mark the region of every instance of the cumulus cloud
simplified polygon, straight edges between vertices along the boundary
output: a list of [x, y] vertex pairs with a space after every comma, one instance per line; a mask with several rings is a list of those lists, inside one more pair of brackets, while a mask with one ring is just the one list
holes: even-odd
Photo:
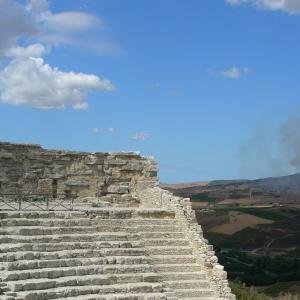
[[290, 14], [300, 14], [300, 1], [298, 0], [224, 0], [231, 5], [250, 4], [262, 9], [272, 10], [273, 11], [278, 10], [286, 12]]
[[233, 67], [229, 69], [224, 71], [221, 71], [222, 76], [232, 79], [237, 79], [241, 77], [241, 72], [237, 67]]
[[29, 47], [24, 47], [16, 46], [18, 47], [13, 47], [7, 50], [5, 54], [8, 57], [20, 58], [33, 57], [41, 57], [47, 50], [42, 44], [36, 43], [38, 44], [34, 44], [27, 46]]
[[101, 128], [95, 127], [96, 128], [92, 128], [92, 132], [97, 134], [101, 132], [103, 130]]
[[[53, 14], [51, 11], [47, 11], [41, 13], [36, 16], [36, 21], [40, 29], [39, 39], [45, 42], [56, 45], [63, 44], [80, 44], [84, 38], [79, 34], [90, 29], [97, 28], [104, 22], [101, 19], [93, 15], [87, 13], [72, 11]], [[91, 43], [90, 41], [86, 41], [87, 43]], [[94, 41], [92, 43], [100, 43]]]
[[[0, 73], [0, 102], [11, 105], [25, 105], [40, 109], [63, 108], [70, 107], [76, 109], [84, 109], [88, 107], [86, 98], [89, 93], [95, 91], [110, 91], [114, 88], [110, 81], [92, 74], [88, 74], [62, 71], [45, 63], [43, 57], [46, 52], [50, 53], [53, 46], [58, 46], [63, 43], [68, 44], [92, 45], [89, 41], [81, 41], [88, 29], [99, 29], [102, 20], [91, 14], [73, 11], [54, 13], [50, 12], [48, 0], [30, 0], [27, 5], [23, 5], [14, 0], [0, 0], [0, 60], [6, 57], [5, 64]], [[108, 49], [109, 45], [101, 48], [96, 42], [98, 50]], [[37, 43], [31, 43], [34, 39]]]
[[78, 11], [69, 11], [54, 13], [49, 9], [49, 4], [47, 0], [32, 0], [28, 1], [27, 5], [23, 5], [15, 0], [0, 0], [0, 60], [4, 56], [7, 49], [17, 46], [19, 40], [25, 41], [29, 39], [55, 46], [63, 45], [77, 45], [85, 49], [103, 53], [116, 53], [120, 51], [119, 47], [113, 42], [107, 39], [94, 38], [99, 36], [105, 28], [104, 20], [92, 14]]
[[[27, 57], [18, 54], [20, 48], [17, 52], [18, 56], [11, 61], [0, 73], [0, 101], [6, 104], [15, 105], [25, 105], [40, 109], [62, 108], [71, 107], [77, 109], [84, 109], [88, 107], [88, 103], [86, 101], [86, 97], [88, 93], [95, 90], [101, 91], [110, 91], [114, 88], [110, 81], [106, 79], [102, 79], [95, 75], [70, 72], [64, 72], [50, 66], [44, 62], [43, 58], [39, 57]], [[24, 52], [32, 52], [24, 48]]]
[[241, 69], [237, 67], [233, 66], [227, 70], [221, 71], [220, 74], [224, 77], [235, 80], [240, 78], [241, 76], [249, 73], [250, 71], [251, 70], [247, 67]]
[[111, 127], [107, 129], [107, 132], [112, 134], [115, 133], [115, 129]]
[[48, 11], [49, 5], [48, 1], [46, 0], [30, 0], [26, 6], [27, 11], [32, 12], [30, 13], [37, 14], [42, 13]]
[[15, 46], [19, 38], [23, 37], [27, 38], [37, 34], [38, 30], [34, 22], [30, 17], [25, 7], [17, 2], [10, 0], [1, 0], [0, 3], [0, 59], [4, 56], [6, 51], [10, 48]]
[[142, 132], [138, 132], [140, 133], [136, 133], [132, 135], [132, 139], [134, 140], [145, 141], [148, 139], [149, 135], [148, 133]]

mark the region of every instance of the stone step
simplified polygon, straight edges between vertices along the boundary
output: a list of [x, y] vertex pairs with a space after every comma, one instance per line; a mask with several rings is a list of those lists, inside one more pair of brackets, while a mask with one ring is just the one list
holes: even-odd
[[100, 241], [118, 241], [139, 240], [141, 235], [137, 234], [124, 233], [116, 232], [117, 233], [111, 232], [102, 232], [95, 234], [63, 234], [59, 235], [59, 234], [36, 236], [30, 236], [12, 235], [0, 236], [0, 244], [17, 243], [51, 243], [70, 242], [74, 242], [79, 241], [77, 242]]
[[214, 295], [213, 291], [209, 289], [178, 289], [176, 290], [175, 291], [175, 295], [179, 298], [186, 298], [191, 299], [191, 297], [213, 297]]
[[172, 246], [170, 247], [177, 246], [188, 246], [190, 242], [184, 239], [148, 239], [143, 242], [144, 247], [145, 246]]
[[[129, 294], [125, 293], [121, 294], [117, 294], [113, 293], [115, 294], [97, 295], [83, 295], [72, 297], [57, 298], [57, 300], [109, 300], [168, 300], [166, 299], [171, 300], [171, 298], [167, 297], [162, 293], [142, 293], [138, 294], [132, 293]], [[201, 300], [207, 300], [202, 298], [201, 298]], [[176, 297], [174, 300], [177, 299]], [[212, 299], [207, 299], [210, 300]]]
[[23, 243], [15, 244], [10, 244], [0, 245], [0, 253], [14, 252], [23, 251], [47, 251], [45, 252], [57, 251], [81, 249], [90, 249], [113, 248], [140, 248], [140, 242], [133, 242], [124, 240], [126, 241], [106, 241], [84, 242], [65, 242], [55, 243], [47, 242], [49, 243], [44, 243], [28, 244], [30, 243], [22, 244]]
[[183, 233], [181, 232], [168, 232], [164, 231], [166, 232], [146, 232], [142, 233], [143, 238], [146, 239], [180, 239], [184, 237]]
[[173, 255], [169, 256], [161, 255], [152, 255], [151, 257], [154, 264], [177, 264], [194, 264], [196, 263], [196, 259], [194, 256], [190, 255]]
[[160, 246], [148, 246], [146, 251], [152, 255], [191, 255], [193, 252], [191, 247], [184, 247], [180, 246], [176, 247]]
[[160, 273], [168, 272], [167, 273], [173, 272], [177, 273], [184, 272], [199, 272], [203, 269], [197, 264], [186, 264], [188, 265], [182, 264], [169, 264], [171, 265], [165, 264], [161, 264], [163, 265], [156, 265], [154, 266], [156, 271]]
[[82, 210], [64, 211], [10, 211], [0, 212], [0, 219], [16, 218], [35, 219], [47, 219], [52, 218], [57, 219], [76, 219], [88, 217], [88, 218], [117, 219], [130, 219], [134, 218], [141, 219], [175, 219], [175, 212], [169, 209], [145, 208], [147, 209], [139, 208], [103, 208], [91, 209], [89, 206], [88, 212]]
[[72, 248], [72, 250], [64, 250], [47, 252], [47, 251], [23, 251], [0, 254], [0, 262], [11, 262], [19, 260], [35, 260], [33, 259], [42, 260], [67, 259], [70, 258], [87, 258], [92, 257], [121, 256], [144, 256], [145, 252], [144, 248], [122, 248], [115, 247], [117, 248], [88, 249], [76, 249]]
[[80, 276], [102, 274], [114, 274], [137, 273], [141, 273], [152, 272], [154, 268], [150, 265], [147, 264], [143, 265], [92, 265], [72, 267], [53, 268], [49, 268], [17, 271], [4, 271], [0, 273], [2, 281], [6, 282], [13, 281], [22, 281], [30, 279], [37, 279], [44, 278], [53, 279], [62, 277], [73, 276]]
[[171, 226], [167, 225], [163, 226], [159, 225], [138, 225], [137, 228], [138, 232], [142, 233], [147, 232], [182, 232], [182, 229], [177, 225], [173, 225]]
[[210, 287], [209, 282], [206, 280], [187, 280], [183, 281], [181, 280], [179, 281], [166, 281], [164, 282], [167, 287], [173, 289], [171, 290], [184, 289], [201, 289], [199, 288], [209, 289]]
[[159, 277], [154, 273], [143, 273], [138, 272], [134, 273], [112, 274], [86, 274], [63, 277], [51, 278], [42, 278], [22, 280], [10, 282], [6, 282], [11, 291], [16, 292], [25, 291], [42, 290], [62, 287], [79, 286], [86, 286], [107, 285], [111, 285], [127, 283], [132, 283], [149, 282], [151, 283], [158, 282]]
[[41, 300], [56, 299], [70, 297], [81, 296], [79, 295], [96, 294], [101, 296], [105, 299], [107, 298], [101, 295], [111, 294], [115, 294], [126, 293], [132, 294], [137, 293], [143, 294], [150, 293], [161, 293], [163, 290], [162, 285], [158, 283], [148, 283], [145, 282], [141, 283], [136, 283], [120, 284], [112, 285], [80, 286], [66, 287], [45, 289], [45, 290], [19, 292], [16, 300]]
[[[189, 298], [184, 297], [180, 297], [180, 299], [181, 300], [215, 300], [220, 298], [216, 298], [212, 296], [213, 297], [200, 296], [198, 297], [187, 297]], [[178, 299], [179, 299], [179, 298], [175, 298]]]
[[177, 273], [171, 272], [161, 272], [159, 275], [162, 281], [176, 281], [195, 280], [206, 280], [206, 274], [205, 272], [201, 272], [197, 271], [199, 272], [181, 272]]
[[97, 217], [92, 219], [85, 217], [86, 218], [64, 219], [56, 219], [52, 218], [46, 219], [40, 219], [12, 218], [0, 220], [0, 227], [18, 226], [22, 226], [27, 227], [31, 226], [62, 227], [85, 226], [127, 226], [130, 222], [130, 225], [134, 226], [139, 225], [159, 225], [164, 226], [166, 225], [173, 226], [178, 224], [176, 220], [172, 219], [131, 219], [130, 221], [127, 219], [102, 219]]
[[107, 265], [118, 264], [122, 265], [141, 264], [148, 264], [151, 258], [144, 256], [105, 256], [107, 257], [74, 258], [61, 259], [49, 260], [21, 260], [14, 262], [2, 263], [0, 269], [9, 271], [20, 270], [27, 270], [49, 268], [53, 268], [70, 267], [92, 265]]
[[83, 211], [79, 212], [74, 211], [70, 212], [48, 211], [35, 211], [37, 212], [31, 211], [21, 211], [17, 212], [13, 211], [10, 211], [6, 212], [0, 212], [0, 219], [4, 220], [5, 219], [37, 219], [52, 218], [65, 219], [78, 218], [82, 218], [87, 217], [87, 213]]
[[[9, 235], [13, 236], [18, 235], [27, 236], [52, 235], [60, 235], [65, 234], [63, 235], [86, 234], [100, 234], [110, 232], [134, 233], [137, 230], [133, 227], [117, 226], [85, 226], [63, 227], [59, 227], [55, 226], [51, 227], [41, 226], [43, 227], [31, 226], [24, 227], [18, 226], [7, 227], [1, 230], [0, 231], [0, 235], [2, 239]], [[1, 243], [1, 238], [0, 241]]]

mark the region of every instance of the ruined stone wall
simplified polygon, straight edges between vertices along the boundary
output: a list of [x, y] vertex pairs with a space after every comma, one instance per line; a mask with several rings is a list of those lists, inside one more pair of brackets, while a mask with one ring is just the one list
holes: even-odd
[[154, 186], [157, 181], [157, 164], [152, 158], [145, 158], [133, 152], [101, 153], [95, 153], [77, 152], [54, 150], [45, 150], [40, 145], [14, 144], [0, 142], [0, 193], [39, 194], [47, 194], [53, 197], [57, 197], [62, 196], [75, 198], [80, 197], [125, 197], [133, 193], [138, 185], [148, 187]]
[[209, 278], [216, 295], [216, 299], [235, 300], [235, 296], [232, 293], [227, 278], [227, 274], [223, 266], [219, 264], [212, 245], [210, 245], [203, 235], [202, 227], [198, 223], [196, 219], [195, 212], [192, 208], [190, 199], [176, 196], [174, 196], [171, 192], [164, 190], [158, 186], [139, 190], [137, 192], [138, 197], [141, 201], [141, 205], [145, 207], [154, 207], [171, 209], [175, 211], [176, 218], [179, 222], [181, 228], [184, 229], [186, 238], [188, 239], [193, 247], [193, 253], [197, 259], [197, 262], [202, 266]]

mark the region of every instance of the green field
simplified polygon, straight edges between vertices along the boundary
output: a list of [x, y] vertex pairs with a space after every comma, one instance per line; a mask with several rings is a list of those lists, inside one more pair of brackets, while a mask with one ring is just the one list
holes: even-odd
[[205, 233], [205, 237], [212, 243], [218, 247], [224, 249], [237, 249], [252, 250], [261, 246], [267, 241], [266, 235], [265, 231], [258, 228], [252, 228], [248, 227], [231, 235], [222, 234], [218, 233], [210, 232]]
[[274, 221], [278, 221], [285, 220], [287, 217], [287, 213], [284, 213], [279, 210], [281, 209], [275, 208], [252, 208], [234, 207], [228, 207], [224, 208], [218, 208], [218, 210], [237, 211], [253, 215], [257, 217], [268, 219]]
[[253, 289], [247, 287], [242, 285], [241, 283], [235, 282], [230, 282], [230, 287], [237, 298], [237, 300], [269, 300], [271, 299], [267, 296], [263, 294], [255, 292]]
[[285, 256], [290, 257], [300, 258], [300, 247], [297, 247], [297, 248], [286, 253]]
[[278, 282], [263, 290], [263, 293], [271, 297], [275, 297], [279, 296], [280, 293], [283, 293], [288, 292], [289, 288], [290, 288], [294, 286], [299, 286], [300, 284], [300, 282], [296, 282], [292, 281], [290, 282]]
[[191, 196], [190, 197], [191, 201], [194, 202], [214, 202], [217, 200], [214, 198], [209, 196], [209, 193], [197, 193], [199, 194], [195, 194]]

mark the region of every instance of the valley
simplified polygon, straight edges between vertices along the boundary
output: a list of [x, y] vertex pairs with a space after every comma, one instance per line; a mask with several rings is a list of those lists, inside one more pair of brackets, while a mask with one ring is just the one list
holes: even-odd
[[209, 182], [205, 185], [175, 186], [170, 185], [165, 187], [178, 195], [191, 198], [192, 206], [195, 211], [198, 223], [202, 225], [204, 235], [214, 246], [220, 262], [228, 273], [229, 278], [233, 281], [243, 283], [268, 296], [282, 299], [283, 295], [291, 295], [297, 298], [300, 293], [300, 174], [281, 177], [255, 180], [217, 181]]

